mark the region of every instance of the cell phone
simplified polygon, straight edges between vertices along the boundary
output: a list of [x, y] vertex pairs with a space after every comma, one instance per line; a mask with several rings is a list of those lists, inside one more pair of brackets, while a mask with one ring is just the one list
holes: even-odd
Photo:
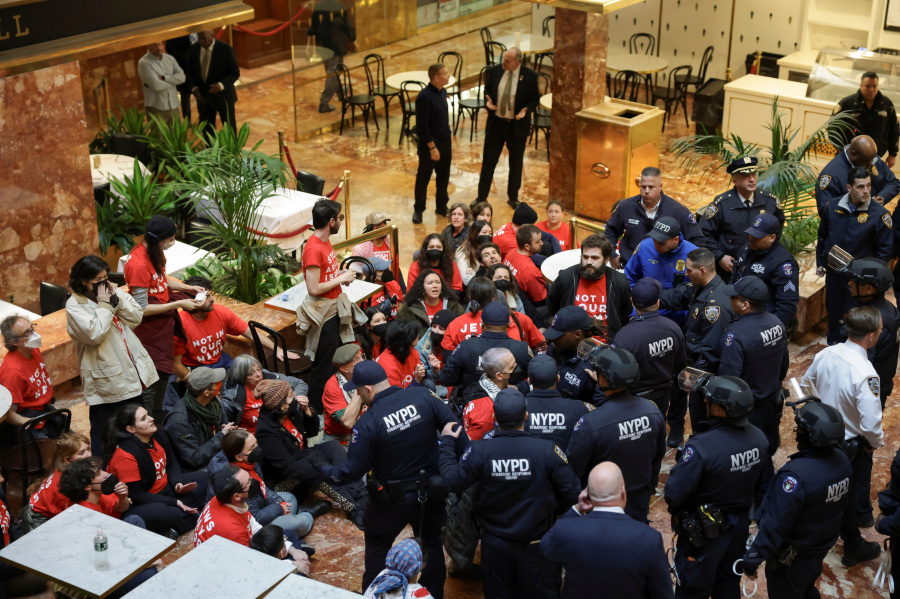
[[196, 295], [194, 299], [197, 301], [205, 301], [206, 298], [207, 300], [207, 291], [202, 291]]

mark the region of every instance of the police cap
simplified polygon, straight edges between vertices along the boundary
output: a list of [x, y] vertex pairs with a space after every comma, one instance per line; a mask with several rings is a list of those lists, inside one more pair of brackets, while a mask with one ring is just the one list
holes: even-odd
[[671, 217], [662, 217], [657, 220], [649, 234], [652, 239], [660, 243], [664, 243], [668, 241], [672, 238], [678, 236], [680, 232], [680, 226], [677, 220]]
[[773, 234], [778, 234], [781, 230], [781, 225], [778, 219], [774, 215], [767, 213], [760, 213], [753, 221], [750, 227], [745, 230], [746, 233], [758, 239]]
[[725, 171], [729, 174], [744, 174], [755, 173], [757, 170], [758, 158], [751, 156], [746, 156], [748, 157], [739, 158], [732, 161]]
[[493, 405], [494, 416], [496, 421], [501, 424], [518, 424], [524, 421], [526, 410], [526, 400], [524, 395], [516, 389], [511, 387], [502, 390], [496, 395]]
[[343, 389], [349, 393], [361, 386], [374, 385], [384, 381], [388, 379], [386, 372], [381, 365], [374, 361], [370, 360], [365, 360], [355, 365], [353, 372], [352, 379], [343, 385]]
[[653, 306], [658, 302], [661, 294], [662, 285], [658, 280], [648, 277], [644, 277], [636, 282], [632, 290], [632, 300], [635, 305], [642, 307]]

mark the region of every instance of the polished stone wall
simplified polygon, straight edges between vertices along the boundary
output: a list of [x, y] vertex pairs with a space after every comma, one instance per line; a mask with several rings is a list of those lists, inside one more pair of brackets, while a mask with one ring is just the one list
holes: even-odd
[[0, 231], [0, 298], [6, 300], [13, 294], [15, 304], [39, 312], [39, 284], [43, 280], [59, 284], [66, 284], [71, 265], [83, 254], [98, 252], [98, 237], [88, 154], [79, 68], [76, 62], [0, 79]]
[[137, 63], [146, 52], [146, 46], [139, 47], [85, 60], [79, 62], [82, 93], [87, 129], [93, 136], [97, 131], [96, 107], [93, 91], [106, 76], [109, 86], [109, 95], [110, 107], [115, 117], [120, 115], [120, 108], [143, 108], [143, 96], [141, 84], [137, 69]]

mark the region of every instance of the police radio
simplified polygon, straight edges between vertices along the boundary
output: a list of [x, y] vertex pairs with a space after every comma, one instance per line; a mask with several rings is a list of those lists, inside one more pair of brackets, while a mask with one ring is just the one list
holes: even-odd
[[827, 266], [838, 274], [843, 274], [847, 272], [849, 265], [853, 262], [854, 257], [837, 245], [834, 245], [829, 252], [827, 258]]

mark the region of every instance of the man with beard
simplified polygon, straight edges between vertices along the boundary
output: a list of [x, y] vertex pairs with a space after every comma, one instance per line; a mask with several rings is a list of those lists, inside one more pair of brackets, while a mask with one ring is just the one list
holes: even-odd
[[[232, 357], [224, 351], [226, 335], [241, 336], [253, 342], [248, 323], [239, 318], [230, 308], [214, 303], [212, 281], [202, 277], [190, 277], [185, 284], [204, 288], [206, 297], [200, 307], [179, 313], [185, 338], [175, 335], [174, 344], [175, 351], [174, 362], [174, 372], [180, 381], [185, 381], [193, 369], [202, 366], [213, 368], [229, 368], [232, 362]], [[264, 336], [260, 338], [262, 345], [274, 353], [276, 348], [270, 338]], [[294, 352], [288, 352], [289, 359], [299, 359], [299, 355]], [[283, 360], [283, 356], [279, 353], [278, 358]]]
[[632, 311], [628, 281], [624, 275], [609, 266], [608, 262], [612, 253], [612, 244], [600, 234], [589, 235], [581, 244], [581, 263], [561, 271], [549, 289], [547, 300], [547, 305], [550, 314], [556, 314], [565, 306], [577, 305], [584, 309], [591, 317], [600, 321], [608, 331], [603, 337], [612, 337], [627, 321]]

